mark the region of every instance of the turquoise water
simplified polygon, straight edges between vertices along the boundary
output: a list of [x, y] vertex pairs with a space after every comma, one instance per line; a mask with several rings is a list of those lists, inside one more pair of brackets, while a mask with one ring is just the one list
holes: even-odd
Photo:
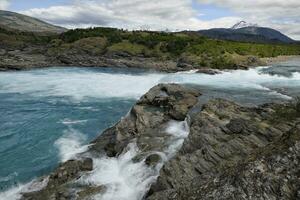
[[[19, 184], [27, 182], [39, 176], [47, 174], [61, 162], [71, 158], [77, 153], [85, 150], [87, 144], [104, 130], [115, 123], [130, 110], [130, 108], [138, 98], [156, 84], [161, 83], [173, 83], [188, 84], [200, 90], [204, 95], [199, 99], [204, 102], [211, 98], [220, 97], [237, 101], [244, 104], [252, 105], [277, 101], [286, 101], [300, 94], [300, 62], [287, 63], [274, 67], [252, 69], [248, 71], [231, 71], [216, 75], [210, 75], [191, 73], [177, 73], [173, 74], [155, 73], [147, 73], [143, 71], [105, 68], [54, 68], [17, 72], [0, 72], [0, 192]], [[290, 73], [281, 73], [288, 69]]]
[[[70, 93], [66, 95], [52, 93], [55, 86], [61, 83], [55, 83], [56, 75], [57, 70], [38, 70], [29, 72], [20, 72], [6, 73], [8, 79], [4, 80], [4, 74], [0, 74], [1, 79], [0, 94], [0, 170], [0, 189], [4, 190], [18, 183], [28, 181], [35, 177], [43, 175], [52, 170], [63, 157], [59, 152], [70, 145], [74, 145], [74, 142], [59, 143], [61, 138], [66, 138], [75, 141], [75, 143], [86, 144], [94, 138], [107, 127], [111, 126], [127, 113], [134, 102], [135, 98], [125, 98], [111, 97], [101, 98], [87, 93], [86, 97]], [[33, 78], [38, 76], [42, 79], [49, 75], [48, 73], [52, 74], [53, 80], [44, 80], [50, 84], [48, 85], [40, 80], [34, 82]], [[76, 71], [80, 74], [82, 69], [59, 69], [59, 73], [63, 73], [67, 75], [69, 72]], [[72, 87], [72, 83], [65, 83], [69, 85], [61, 85], [61, 92], [72, 88], [81, 89], [76, 86]], [[20, 75], [22, 81], [14, 79], [12, 76]], [[33, 90], [24, 92], [18, 90], [27, 90], [29, 86]], [[4, 81], [14, 82], [5, 86]], [[94, 70], [89, 69], [91, 74]]]

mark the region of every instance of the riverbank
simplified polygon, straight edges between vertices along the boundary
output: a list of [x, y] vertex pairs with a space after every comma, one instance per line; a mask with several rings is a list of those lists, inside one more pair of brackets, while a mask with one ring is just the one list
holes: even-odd
[[296, 59], [300, 59], [300, 56], [298, 55], [293, 55], [289, 56], [284, 56], [272, 57], [262, 58], [260, 59], [268, 65], [277, 64], [279, 63], [288, 61]]
[[300, 54], [300, 45], [270, 44], [261, 44], [216, 40], [203, 37], [197, 34], [188, 33], [171, 33], [140, 31], [129, 31], [107, 28], [94, 28], [92, 29], [78, 29], [68, 31], [59, 35], [48, 36], [41, 36], [15, 32], [2, 31], [0, 46], [0, 70], [20, 70], [41, 67], [61, 66], [108, 67], [141, 68], [151, 70], [167, 72], [187, 71], [193, 69], [208, 69], [225, 70], [246, 69], [253, 66], [260, 66], [264, 64], [260, 58], [282, 55], [296, 55]]
[[[98, 56], [82, 53], [81, 54], [73, 53], [62, 54], [58, 56], [52, 56], [42, 53], [45, 49], [41, 49], [36, 47], [22, 50], [4, 51], [0, 55], [0, 71], [6, 71], [13, 70], [11, 71], [26, 70], [40, 68], [61, 66], [64, 67], [72, 66], [85, 67], [106, 67], [129, 68], [136, 68], [160, 72], [169, 72], [167, 73], [193, 70], [197, 70], [201, 73], [214, 74], [221, 70], [228, 70], [247, 69], [250, 67], [260, 66], [265, 65], [267, 60], [272, 60], [274, 59], [263, 59], [253, 56], [240, 56], [236, 55], [232, 56], [230, 65], [223, 65], [223, 63], [219, 63], [220, 66], [216, 67], [208, 67], [193, 63], [188, 60], [180, 58], [181, 59], [161, 59], [153, 57], [134, 56], [120, 52], [108, 55]], [[288, 57], [283, 57], [287, 59]]]

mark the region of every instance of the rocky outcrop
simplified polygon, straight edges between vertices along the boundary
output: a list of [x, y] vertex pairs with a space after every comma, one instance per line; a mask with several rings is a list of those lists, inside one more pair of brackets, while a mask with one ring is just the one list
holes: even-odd
[[154, 167], [161, 163], [162, 159], [161, 154], [156, 152], [163, 152], [170, 146], [169, 139], [173, 136], [166, 133], [166, 129], [170, 121], [176, 121], [180, 122], [185, 120], [189, 111], [197, 102], [197, 97], [200, 95], [198, 91], [174, 84], [165, 85], [161, 84], [153, 88], [136, 103], [126, 117], [112, 127], [103, 132], [100, 136], [91, 143], [89, 151], [82, 154], [79, 160], [72, 160], [61, 164], [48, 178], [48, 183], [42, 190], [24, 194], [22, 198], [27, 200], [52, 199], [70, 199], [75, 198], [84, 199], [98, 193], [105, 191], [105, 186], [100, 186], [86, 185], [77, 181], [81, 176], [93, 169], [93, 159], [103, 156], [105, 154], [111, 157], [118, 156], [123, 152], [127, 151], [129, 144], [135, 143], [140, 150], [133, 160], [135, 162], [143, 161], [150, 167]]
[[297, 166], [299, 159], [300, 130], [297, 124], [298, 118], [294, 121], [280, 120], [275, 120], [275, 109], [274, 105], [266, 105], [259, 108], [248, 108], [240, 106], [232, 102], [218, 99], [211, 101], [203, 107], [202, 111], [198, 113], [192, 118], [191, 123], [190, 135], [186, 140], [180, 152], [168, 163], [163, 167], [157, 182], [150, 190], [148, 199], [154, 200], [159, 199], [291, 199], [299, 197], [299, 170]]
[[119, 154], [134, 140], [136, 140], [137, 146], [144, 152], [151, 152], [155, 151], [162, 152], [167, 145], [165, 142], [168, 135], [164, 134], [164, 131], [167, 125], [171, 120], [184, 121], [189, 111], [197, 102], [197, 98], [200, 94], [195, 90], [185, 88], [185, 87], [174, 84], [161, 84], [151, 89], [147, 94], [146, 94], [134, 105], [129, 114], [114, 126], [106, 131], [98, 138], [93, 142], [90, 151], [96, 154], [106, 153], [110, 156], [115, 156]]
[[180, 190], [176, 199], [288, 199], [300, 199], [300, 193], [299, 171], [300, 153], [300, 128], [299, 124], [294, 126], [291, 130], [285, 133], [274, 142], [263, 148], [258, 148], [252, 155], [248, 156], [237, 165], [224, 170], [216, 175], [208, 177], [198, 176], [188, 190]]
[[[105, 155], [112, 157], [118, 157], [128, 150], [129, 145], [133, 143], [139, 148], [138, 153], [132, 158], [132, 162], [144, 162], [146, 166], [154, 169], [164, 164], [160, 169], [157, 181], [153, 183], [145, 199], [153, 200], [214, 199], [299, 199], [300, 195], [299, 173], [300, 149], [300, 122], [299, 113], [290, 118], [286, 117], [277, 117], [278, 105], [270, 104], [257, 107], [244, 107], [233, 102], [220, 99], [211, 100], [200, 109], [193, 109], [198, 102], [199, 91], [174, 84], [161, 84], [153, 88], [136, 103], [128, 114], [114, 126], [108, 129], [92, 142], [88, 151], [79, 156], [78, 160], [67, 161], [59, 166], [48, 178], [48, 182], [42, 190], [24, 194], [22, 198], [27, 200], [44, 199], [87, 199], [96, 194], [100, 194], [109, 189], [102, 185], [84, 184], [77, 180], [94, 170], [93, 160]], [[185, 119], [187, 123], [183, 126], [189, 126], [189, 135], [179, 139], [184, 143], [177, 152], [169, 152], [165, 150], [170, 148], [170, 141], [174, 142], [174, 136], [170, 135], [168, 129], [170, 122], [182, 123]]]

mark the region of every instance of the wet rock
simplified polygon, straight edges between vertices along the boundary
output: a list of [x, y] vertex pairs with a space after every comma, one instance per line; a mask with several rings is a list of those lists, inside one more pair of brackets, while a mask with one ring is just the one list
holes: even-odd
[[93, 168], [93, 162], [91, 158], [84, 158], [81, 160], [70, 160], [66, 162], [61, 164], [55, 171], [50, 174], [47, 185], [43, 189], [39, 191], [27, 193], [23, 194], [22, 200], [38, 200], [43, 199], [48, 200], [53, 199], [57, 200], [66, 199], [72, 199], [76, 194], [75, 189], [67, 185], [71, 183], [76, 179], [80, 178], [82, 172], [91, 171]]
[[162, 159], [160, 155], [156, 154], [152, 154], [148, 156], [145, 161], [145, 164], [152, 167], [156, 166], [156, 165], [162, 161]]
[[199, 92], [195, 90], [186, 88], [182, 86], [174, 84], [161, 84], [154, 87], [146, 94], [134, 105], [129, 114], [113, 127], [107, 130], [98, 138], [92, 142], [91, 151], [94, 152], [103, 152], [110, 156], [114, 156], [120, 154], [129, 143], [134, 139], [135, 139], [139, 148], [143, 151], [162, 151], [166, 144], [165, 142], [168, 135], [162, 131], [165, 130], [166, 123], [172, 120], [177, 120], [182, 121], [186, 118], [189, 111], [198, 101]]
[[56, 199], [71, 199], [79, 195], [83, 199], [104, 191], [103, 186], [78, 185], [77, 181], [85, 173], [93, 170], [93, 160], [82, 156], [89, 155], [97, 158], [106, 154], [111, 157], [120, 155], [123, 152], [128, 150], [128, 145], [135, 142], [140, 150], [133, 162], [139, 162], [144, 160], [147, 165], [151, 167], [157, 166], [162, 160], [161, 156], [153, 152], [163, 152], [169, 145], [167, 141], [170, 136], [166, 133], [166, 129], [170, 120], [185, 120], [189, 111], [197, 102], [200, 94], [198, 91], [174, 84], [161, 84], [154, 87], [139, 100], [133, 107], [129, 113], [114, 126], [106, 130], [96, 139], [91, 143], [89, 151], [81, 155], [81, 160], [71, 160], [62, 164], [50, 175], [48, 184], [40, 191], [29, 193], [23, 195], [23, 200]]
[[198, 69], [197, 72], [198, 73], [206, 74], [210, 75], [214, 75], [222, 73], [221, 72], [217, 70], [208, 68], [200, 68], [202, 69]]
[[81, 166], [81, 170], [84, 171], [92, 171], [93, 169], [93, 160], [90, 158], [85, 158], [83, 161], [82, 165]]
[[82, 189], [78, 192], [77, 193], [77, 199], [82, 200], [87, 199], [87, 197], [90, 197], [95, 195], [100, 194], [105, 192], [105, 187], [103, 186], [98, 186], [96, 187], [90, 186]]

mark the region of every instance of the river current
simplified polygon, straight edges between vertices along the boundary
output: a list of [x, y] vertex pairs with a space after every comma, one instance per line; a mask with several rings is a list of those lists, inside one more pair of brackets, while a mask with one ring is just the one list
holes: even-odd
[[199, 101], [204, 103], [211, 98], [225, 98], [250, 106], [271, 102], [277, 102], [286, 101], [300, 95], [300, 60], [294, 60], [270, 66], [265, 66], [246, 70], [228, 71], [215, 75], [200, 74], [193, 72], [183, 72], [171, 74], [111, 68], [100, 68], [58, 67], [16, 72], [0, 72], [0, 198], [8, 195], [13, 189], [38, 177], [49, 173], [61, 162], [74, 157], [78, 153], [86, 150], [88, 143], [105, 129], [113, 125], [128, 112], [137, 99], [155, 85], [161, 83], [173, 83], [186, 84], [200, 90], [202, 94]]

